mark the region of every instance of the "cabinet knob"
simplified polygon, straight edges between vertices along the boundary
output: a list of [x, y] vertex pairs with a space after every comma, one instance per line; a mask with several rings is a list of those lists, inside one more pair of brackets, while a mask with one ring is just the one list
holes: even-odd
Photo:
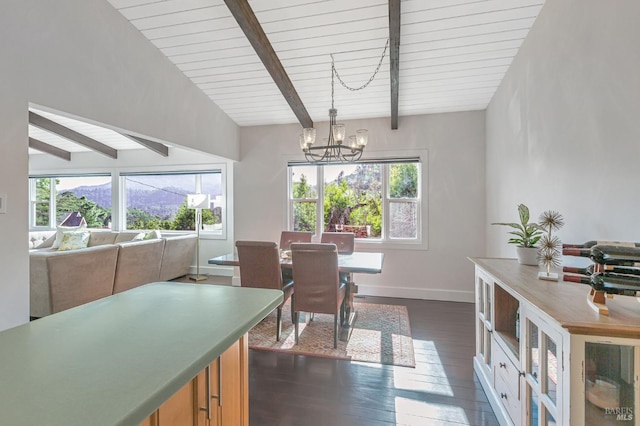
[[500, 362], [499, 365], [500, 368], [505, 368], [506, 370], [506, 363], [504, 363]]
[[501, 398], [506, 400], [507, 398], [507, 394], [505, 393], [501, 393], [500, 396]]
[[533, 372], [532, 375], [536, 380], [538, 376], [537, 377], [537, 372]]

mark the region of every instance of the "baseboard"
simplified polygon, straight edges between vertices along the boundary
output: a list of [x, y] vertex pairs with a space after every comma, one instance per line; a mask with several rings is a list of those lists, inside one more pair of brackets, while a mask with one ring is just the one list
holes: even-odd
[[391, 287], [369, 286], [360, 284], [358, 287], [358, 295], [402, 298], [427, 300], [450, 301], [457, 302], [474, 303], [475, 299], [474, 292], [472, 291], [445, 290], [441, 289], [429, 289], [402, 287]]
[[[234, 267], [230, 266], [221, 266], [217, 265], [207, 266], [200, 265], [200, 275], [210, 275], [230, 277], [234, 277]], [[196, 266], [191, 266], [190, 271], [191, 274], [196, 274]]]

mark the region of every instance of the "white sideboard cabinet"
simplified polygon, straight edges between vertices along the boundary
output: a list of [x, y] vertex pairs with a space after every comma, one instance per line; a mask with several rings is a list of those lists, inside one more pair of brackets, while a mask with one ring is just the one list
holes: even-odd
[[476, 334], [476, 355], [474, 359], [474, 369], [501, 425], [619, 425], [640, 426], [640, 299], [627, 296], [608, 297], [609, 316], [601, 315], [588, 304], [589, 285], [538, 280], [538, 267], [521, 265], [513, 259], [470, 258], [475, 264]]

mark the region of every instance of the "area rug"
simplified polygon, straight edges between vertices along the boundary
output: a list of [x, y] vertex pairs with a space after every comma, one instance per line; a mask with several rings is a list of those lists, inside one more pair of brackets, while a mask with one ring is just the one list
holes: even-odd
[[312, 321], [300, 324], [299, 344], [295, 346], [295, 330], [291, 320], [290, 305], [288, 301], [283, 308], [282, 317], [282, 332], [280, 341], [276, 342], [276, 311], [273, 312], [249, 332], [249, 347], [253, 349], [286, 352], [296, 354], [393, 365], [415, 367], [415, 359], [407, 308], [399, 305], [372, 304], [355, 302], [357, 317], [348, 342], [338, 341], [338, 349], [333, 349], [333, 315], [315, 314]]

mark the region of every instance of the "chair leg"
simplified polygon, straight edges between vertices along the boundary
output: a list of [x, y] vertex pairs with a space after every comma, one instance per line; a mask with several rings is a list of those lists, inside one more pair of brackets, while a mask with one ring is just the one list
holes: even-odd
[[336, 314], [334, 314], [334, 349], [338, 348], [337, 347], [338, 328], [338, 315]]
[[282, 312], [282, 308], [277, 308], [277, 321], [276, 340], [279, 341], [280, 341], [281, 331]]
[[294, 320], [295, 328], [295, 342], [296, 346], [298, 344], [299, 326], [299, 312], [295, 312], [294, 314], [295, 316], [295, 322]]
[[296, 322], [295, 311], [295, 293], [291, 295], [291, 319], [292, 323], [294, 323]]
[[346, 301], [346, 297], [345, 297], [342, 302], [340, 306], [340, 324], [343, 325], [345, 324], [345, 315]]

